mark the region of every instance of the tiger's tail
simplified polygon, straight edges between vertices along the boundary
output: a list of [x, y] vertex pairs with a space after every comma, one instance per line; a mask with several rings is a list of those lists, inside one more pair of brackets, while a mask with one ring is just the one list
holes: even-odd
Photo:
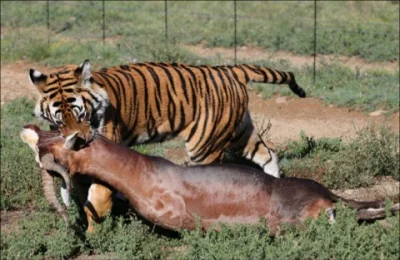
[[278, 84], [288, 84], [293, 93], [303, 98], [307, 96], [306, 95], [305, 91], [298, 85], [292, 72], [288, 72], [276, 70], [270, 68], [254, 65], [241, 64], [243, 65], [237, 65], [231, 67], [232, 69], [238, 77], [244, 79], [246, 83], [251, 82], [265, 83]]

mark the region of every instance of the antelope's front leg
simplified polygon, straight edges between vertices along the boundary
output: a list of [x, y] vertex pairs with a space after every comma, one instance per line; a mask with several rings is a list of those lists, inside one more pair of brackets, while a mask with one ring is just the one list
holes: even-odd
[[91, 185], [89, 189], [87, 200], [85, 204], [84, 208], [87, 218], [88, 225], [87, 230], [89, 233], [94, 231], [93, 225], [93, 221], [100, 222], [103, 217], [111, 210], [113, 202], [112, 201], [112, 190], [102, 184], [98, 183], [99, 182], [94, 181]]

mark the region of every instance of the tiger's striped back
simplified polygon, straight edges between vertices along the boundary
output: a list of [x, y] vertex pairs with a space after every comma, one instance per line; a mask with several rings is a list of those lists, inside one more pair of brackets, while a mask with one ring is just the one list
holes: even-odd
[[[113, 128], [105, 128], [105, 134], [113, 140], [120, 140], [127, 145], [148, 142], [165, 140], [182, 132], [187, 141], [191, 141], [195, 134], [200, 143], [204, 142], [208, 144], [222, 141], [228, 135], [218, 133], [219, 129], [230, 130], [233, 135], [234, 129], [240, 121], [247, 106], [248, 102], [246, 87], [249, 81], [282, 84], [286, 83], [295, 89], [301, 90], [299, 95], [304, 96], [302, 89], [297, 87], [292, 73], [282, 72], [265, 68], [247, 65], [231, 66], [192, 66], [181, 64], [149, 63], [140, 63], [115, 67], [92, 73], [94, 81], [107, 89], [110, 104], [114, 106], [116, 111], [120, 111], [125, 113], [110, 113]], [[202, 136], [208, 135], [204, 132], [209, 132], [213, 140], [202, 141]], [[202, 131], [198, 132], [199, 126]]]
[[[104, 71], [93, 73], [93, 78], [107, 89], [110, 105], [115, 107], [117, 112], [122, 109], [126, 113], [110, 113], [113, 128], [105, 128], [105, 134], [115, 140], [121, 140], [127, 145], [156, 141], [162, 141], [181, 133], [189, 141], [194, 137], [199, 139], [199, 143], [205, 142], [200, 138], [208, 132], [218, 139], [220, 130], [232, 129], [235, 125], [235, 121], [231, 118], [239, 118], [243, 115], [245, 106], [247, 106], [247, 96], [245, 85], [240, 83], [232, 77], [227, 69], [204, 66], [194, 67], [183, 65], [144, 63], [111, 68]], [[221, 126], [218, 130], [215, 125]], [[199, 127], [203, 131], [198, 131]]]

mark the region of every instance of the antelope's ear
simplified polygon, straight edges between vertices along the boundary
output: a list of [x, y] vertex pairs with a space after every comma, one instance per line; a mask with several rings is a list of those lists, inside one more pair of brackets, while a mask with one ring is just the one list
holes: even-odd
[[78, 131], [66, 137], [64, 145], [64, 148], [69, 150], [73, 150], [75, 143], [77, 139], [79, 131], [78, 133]]
[[91, 71], [91, 65], [89, 60], [85, 60], [84, 63], [79, 66], [75, 71], [75, 75], [76, 77], [81, 79], [81, 81], [84, 87], [90, 87], [91, 83], [92, 76]]
[[44, 88], [46, 85], [47, 75], [40, 72], [36, 70], [32, 69], [30, 69], [29, 73], [29, 77], [31, 82], [38, 90], [42, 95], [44, 92]]

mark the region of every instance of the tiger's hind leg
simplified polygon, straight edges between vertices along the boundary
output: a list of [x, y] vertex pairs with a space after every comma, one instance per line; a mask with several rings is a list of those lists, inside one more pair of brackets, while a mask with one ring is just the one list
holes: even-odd
[[250, 115], [247, 110], [244, 115], [241, 123], [237, 129], [235, 137], [231, 141], [231, 143], [228, 149], [229, 149], [236, 153], [240, 154], [247, 159], [251, 160], [262, 168], [264, 172], [275, 177], [280, 178], [280, 171], [278, 163], [278, 157], [276, 153], [272, 149], [268, 148], [259, 135], [252, 124]]
[[189, 160], [188, 160], [183, 164], [186, 166], [201, 165], [217, 163], [221, 163], [223, 159], [224, 155], [223, 150], [221, 149], [214, 151], [205, 152], [207, 151], [205, 150], [201, 150], [196, 152], [192, 152], [192, 148], [196, 145], [194, 144], [189, 142], [185, 144], [187, 152], [189, 155]]
[[[191, 165], [200, 165], [217, 163], [221, 163], [224, 157], [223, 151], [229, 144], [229, 140], [234, 128], [234, 124], [228, 124], [223, 128], [219, 128], [217, 123], [214, 121], [207, 122], [207, 117], [200, 117], [199, 122], [194, 123], [181, 132], [180, 134], [185, 140], [186, 151], [189, 158], [185, 164], [188, 166]], [[194, 128], [198, 126], [206, 126], [202, 129]]]
[[[213, 148], [211, 144], [205, 145], [198, 140], [196, 137], [191, 140], [185, 142], [186, 151], [188, 156], [188, 160], [186, 160], [185, 165], [186, 166], [206, 164], [218, 163], [222, 162], [223, 156], [224, 156], [223, 149], [227, 144], [222, 146], [222, 148]], [[207, 140], [208, 135], [202, 136]]]

